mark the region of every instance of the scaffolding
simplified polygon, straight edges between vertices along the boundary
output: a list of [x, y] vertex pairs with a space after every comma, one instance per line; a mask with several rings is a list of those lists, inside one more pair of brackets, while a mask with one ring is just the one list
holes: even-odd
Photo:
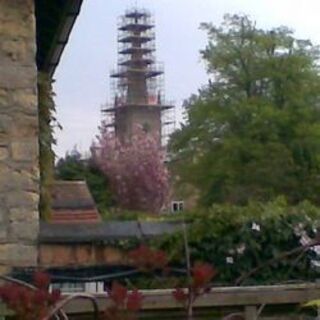
[[174, 128], [174, 107], [172, 103], [165, 100], [163, 80], [164, 69], [163, 64], [156, 61], [155, 54], [155, 33], [154, 29], [155, 25], [153, 17], [149, 11], [141, 9], [132, 9], [127, 11], [118, 19], [118, 61], [117, 68], [111, 71], [110, 75], [111, 79], [111, 101], [102, 107], [103, 123], [108, 130], [114, 130], [116, 135], [127, 138], [132, 132], [129, 127], [136, 124], [133, 122], [146, 121], [151, 125], [151, 131], [161, 137], [161, 142], [166, 143], [169, 135]]

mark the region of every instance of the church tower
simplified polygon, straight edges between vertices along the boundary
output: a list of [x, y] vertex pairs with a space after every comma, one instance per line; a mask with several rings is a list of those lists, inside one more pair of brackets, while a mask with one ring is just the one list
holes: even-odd
[[173, 108], [172, 104], [164, 102], [164, 92], [162, 84], [163, 67], [155, 60], [155, 38], [153, 17], [148, 11], [139, 9], [133, 9], [126, 12], [120, 19], [118, 29], [118, 65], [116, 70], [111, 73], [111, 78], [114, 79], [113, 98], [112, 104], [102, 110], [106, 117], [105, 125], [115, 132], [115, 135], [122, 141], [130, 141], [135, 127], [139, 126], [159, 139], [159, 145], [164, 141], [164, 137], [173, 123], [170, 112]]

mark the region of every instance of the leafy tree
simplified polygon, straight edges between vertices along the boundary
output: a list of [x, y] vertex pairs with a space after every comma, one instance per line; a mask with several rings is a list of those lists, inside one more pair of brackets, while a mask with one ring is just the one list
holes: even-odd
[[305, 198], [319, 204], [320, 176], [320, 82], [318, 62], [320, 50], [309, 41], [294, 38], [292, 31], [285, 27], [266, 30], [259, 29], [246, 15], [226, 15], [221, 26], [217, 28], [211, 24], [202, 24], [202, 28], [208, 32], [209, 43], [201, 53], [211, 79], [208, 84], [186, 102], [187, 123], [173, 134], [170, 145], [175, 161], [171, 164], [181, 183], [193, 186], [199, 191], [201, 203], [207, 205], [218, 202], [225, 202], [237, 204], [246, 204], [249, 199], [267, 201], [279, 195], [285, 195], [290, 203], [297, 203]]
[[85, 180], [94, 199], [100, 212], [105, 212], [113, 203], [112, 195], [111, 195], [107, 178], [104, 176], [98, 167], [94, 165], [92, 160], [90, 159], [85, 160], [81, 159], [81, 154], [74, 149], [71, 153], [67, 153], [65, 157], [60, 159], [57, 163], [55, 170], [57, 179], [66, 180]]
[[141, 129], [137, 127], [130, 141], [120, 141], [114, 134], [110, 133], [102, 127], [98, 142], [92, 149], [93, 155], [95, 162], [108, 179], [110, 186], [119, 208], [136, 211], [141, 211], [151, 213], [158, 213], [166, 202], [169, 190], [169, 177], [164, 160], [164, 153], [160, 146], [157, 138]]

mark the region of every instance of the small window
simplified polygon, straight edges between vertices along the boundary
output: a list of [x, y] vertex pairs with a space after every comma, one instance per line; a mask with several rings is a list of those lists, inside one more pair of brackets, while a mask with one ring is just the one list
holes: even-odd
[[175, 213], [180, 212], [184, 210], [184, 201], [172, 201], [171, 204], [171, 213]]

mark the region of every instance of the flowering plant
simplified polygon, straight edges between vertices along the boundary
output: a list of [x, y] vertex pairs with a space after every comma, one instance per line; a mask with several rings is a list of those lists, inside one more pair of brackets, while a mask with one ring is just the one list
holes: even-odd
[[[61, 299], [60, 290], [55, 290], [49, 291], [50, 276], [42, 272], [36, 272], [33, 276], [33, 285], [17, 281], [0, 287], [0, 298], [14, 313], [17, 320], [48, 320], [59, 312], [64, 315], [64, 319], [68, 319], [62, 309], [66, 303], [77, 296], [71, 296]], [[136, 289], [128, 291], [126, 287], [115, 281], [107, 292], [107, 298], [109, 303], [102, 316], [101, 320], [132, 320], [136, 319], [137, 313], [141, 308], [143, 299], [143, 295]], [[211, 265], [204, 263], [196, 263], [190, 270], [190, 278], [185, 287], [178, 287], [171, 293], [176, 301], [184, 306], [188, 313], [188, 317], [192, 316], [192, 306], [196, 299], [210, 290], [210, 283], [216, 273]], [[146, 272], [150, 272], [160, 269], [165, 271], [168, 270], [168, 259], [164, 251], [151, 249], [145, 245], [141, 245], [133, 250], [129, 251], [128, 256], [132, 263], [136, 268]], [[93, 296], [84, 293], [78, 295], [78, 298], [88, 298], [94, 302], [96, 313], [98, 315], [98, 306]]]
[[0, 287], [0, 298], [7, 306], [10, 310], [14, 311], [17, 319], [22, 320], [36, 320], [43, 319], [48, 313], [50, 308], [60, 300], [60, 290], [53, 290], [49, 293], [50, 276], [41, 272], [36, 272], [33, 276], [33, 282], [34, 286], [24, 286], [19, 283], [9, 283]]
[[138, 269], [144, 271], [151, 271], [157, 269], [166, 269], [169, 261], [165, 252], [161, 250], [155, 250], [145, 245], [140, 245], [139, 247], [128, 252], [128, 257], [131, 263]]
[[111, 305], [107, 307], [103, 315], [103, 320], [131, 320], [135, 318], [135, 314], [141, 308], [142, 304], [143, 297], [141, 293], [136, 289], [130, 292], [128, 292], [127, 288], [123, 286], [117, 282], [113, 282], [110, 290], [108, 290], [108, 297], [111, 301]]
[[210, 283], [216, 274], [217, 273], [213, 267], [209, 264], [205, 263], [197, 263], [192, 267], [189, 282], [184, 288], [178, 286], [172, 293], [172, 294], [176, 301], [182, 305], [186, 309], [189, 319], [192, 318], [192, 307], [197, 298], [210, 291]]
[[165, 163], [165, 155], [164, 151], [159, 144], [158, 139], [151, 134], [146, 132], [141, 127], [136, 127], [130, 141], [122, 141], [102, 126], [97, 142], [91, 149], [94, 162], [96, 163], [109, 180], [110, 186], [118, 206], [123, 209], [153, 213], [158, 213], [166, 202], [169, 194], [169, 175]]

